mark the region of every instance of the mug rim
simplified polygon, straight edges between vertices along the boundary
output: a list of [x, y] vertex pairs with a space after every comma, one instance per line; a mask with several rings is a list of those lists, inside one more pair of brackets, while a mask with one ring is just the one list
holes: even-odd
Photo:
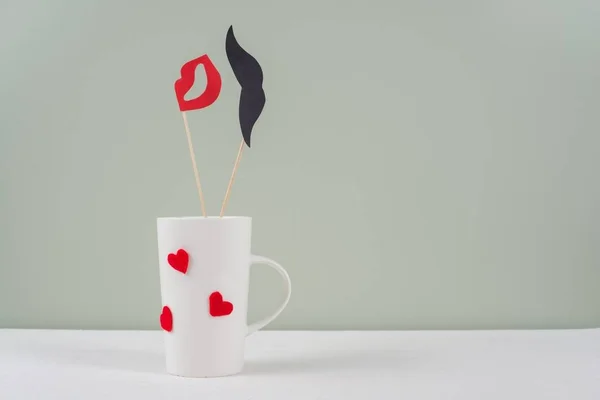
[[221, 221], [228, 220], [251, 220], [253, 217], [245, 216], [225, 216], [221, 217], [217, 215], [215, 216], [191, 216], [169, 217], [157, 217], [157, 222], [162, 220], [167, 221], [196, 221], [201, 220], [208, 221], [223, 220]]

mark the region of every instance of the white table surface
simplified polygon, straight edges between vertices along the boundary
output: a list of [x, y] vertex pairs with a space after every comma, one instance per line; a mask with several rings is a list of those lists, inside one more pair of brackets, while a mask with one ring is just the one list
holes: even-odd
[[39, 400], [191, 399], [282, 400], [343, 399], [347, 400], [416, 399], [498, 400], [545, 399], [600, 400], [600, 329], [584, 330], [530, 331], [332, 332], [259, 332], [247, 339], [246, 366], [242, 374], [231, 377], [207, 379], [193, 379], [170, 376], [164, 372], [163, 332], [141, 331], [86, 331], [0, 330], [0, 400]]

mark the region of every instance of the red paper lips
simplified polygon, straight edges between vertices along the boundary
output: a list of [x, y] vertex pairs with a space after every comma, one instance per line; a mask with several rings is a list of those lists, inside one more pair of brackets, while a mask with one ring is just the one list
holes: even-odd
[[[216, 101], [220, 93], [222, 83], [220, 74], [208, 56], [206, 54], [187, 62], [181, 68], [180, 74], [181, 76], [175, 83], [175, 90], [178, 103], [181, 111], [187, 111], [205, 108], [209, 106]], [[185, 100], [184, 97], [193, 86], [195, 79], [195, 70], [201, 63], [204, 67], [207, 79], [206, 88], [202, 94], [196, 98], [191, 100]]]

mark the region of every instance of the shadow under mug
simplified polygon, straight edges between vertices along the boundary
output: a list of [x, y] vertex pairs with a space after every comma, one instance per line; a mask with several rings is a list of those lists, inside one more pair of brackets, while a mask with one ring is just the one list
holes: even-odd
[[[160, 322], [165, 338], [166, 369], [169, 374], [187, 377], [213, 377], [237, 374], [243, 369], [245, 337], [272, 322], [283, 310], [289, 301], [291, 293], [291, 283], [287, 272], [276, 262], [268, 258], [251, 254], [251, 217], [175, 217], [157, 219], [158, 248], [162, 310]], [[285, 284], [286, 298], [273, 314], [248, 326], [246, 322], [248, 301], [250, 265], [259, 263], [267, 265], [279, 272]]]

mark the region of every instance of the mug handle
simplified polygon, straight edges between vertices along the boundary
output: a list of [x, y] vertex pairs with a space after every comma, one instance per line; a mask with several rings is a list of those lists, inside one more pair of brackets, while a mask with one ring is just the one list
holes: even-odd
[[251, 264], [262, 264], [270, 266], [278, 272], [284, 280], [286, 292], [286, 297], [284, 301], [275, 312], [271, 315], [251, 324], [247, 328], [247, 336], [261, 329], [274, 320], [282, 312], [289, 302], [291, 294], [291, 282], [288, 274], [283, 267], [273, 260], [261, 256], [251, 255]]

